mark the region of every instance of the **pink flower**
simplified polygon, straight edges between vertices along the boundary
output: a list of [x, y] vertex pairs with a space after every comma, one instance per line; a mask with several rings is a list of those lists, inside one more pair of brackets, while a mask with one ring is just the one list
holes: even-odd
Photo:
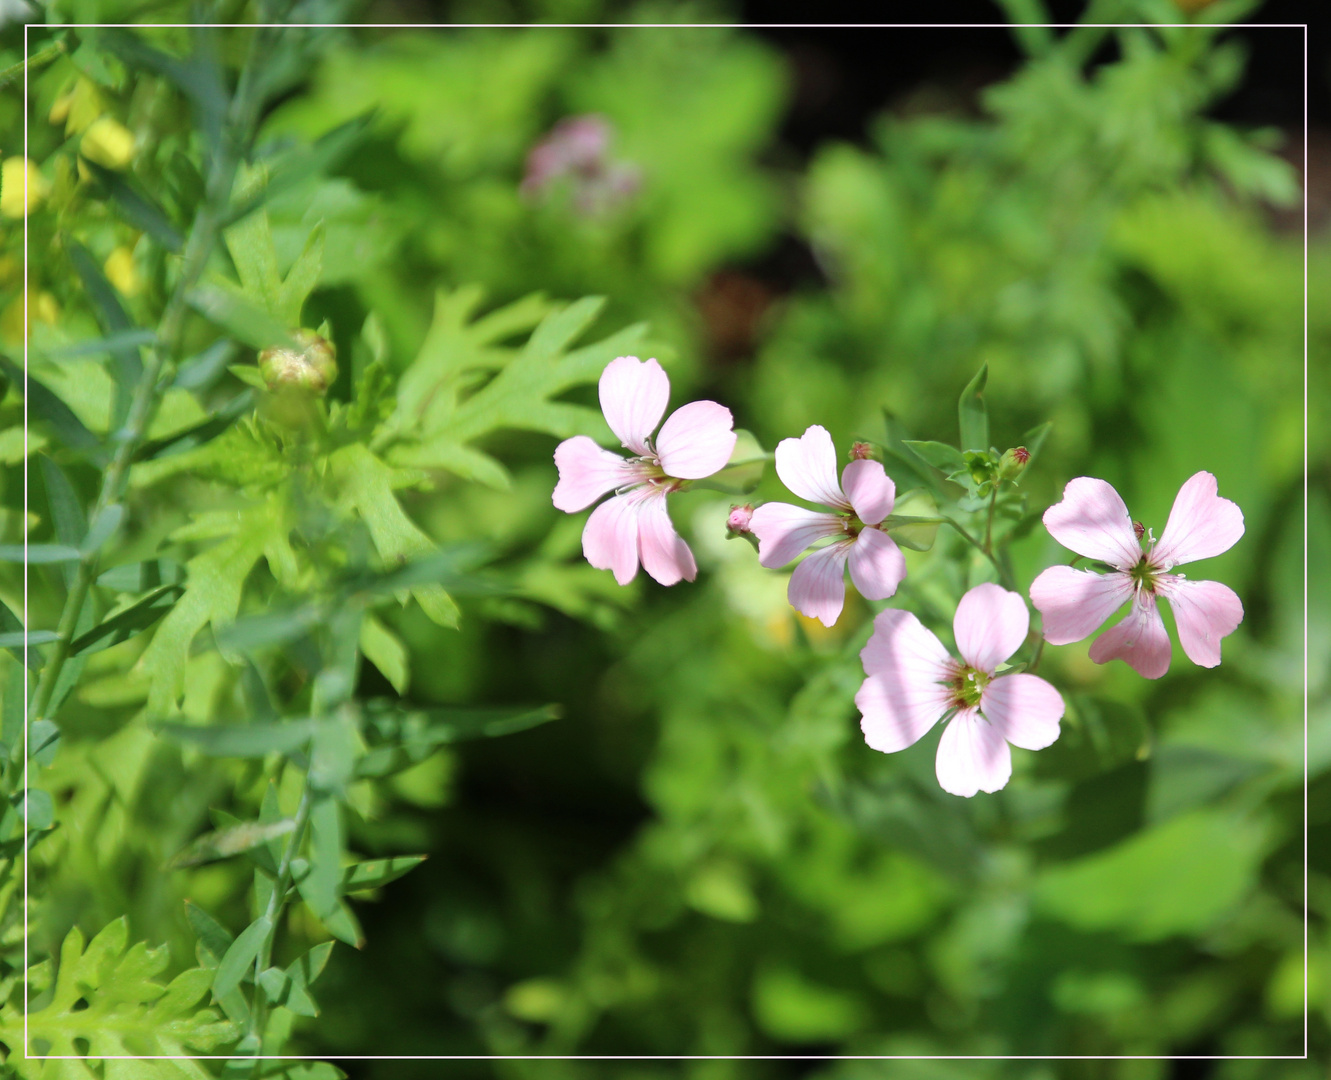
[[640, 562], [650, 576], [663, 585], [696, 578], [696, 565], [688, 545], [677, 535], [666, 510], [666, 497], [689, 481], [707, 477], [725, 466], [736, 443], [731, 411], [712, 401], [698, 401], [682, 406], [663, 423], [654, 447], [650, 435], [660, 422], [669, 398], [669, 379], [655, 359], [644, 362], [635, 357], [619, 357], [606, 366], [599, 381], [599, 398], [609, 427], [635, 456], [627, 459], [603, 449], [585, 435], [567, 439], [557, 447], [554, 456], [560, 477], [552, 495], [555, 507], [571, 514], [586, 508], [612, 489], [617, 494], [593, 510], [583, 531], [583, 553], [593, 567], [612, 570], [618, 583], [625, 586], [636, 574]]
[[870, 748], [891, 753], [913, 745], [943, 716], [956, 710], [939, 741], [935, 772], [944, 791], [969, 798], [979, 790], [994, 792], [1005, 786], [1012, 774], [1009, 743], [1032, 751], [1046, 747], [1057, 739], [1065, 703], [1051, 684], [1032, 674], [1018, 673], [995, 676], [996, 667], [1019, 648], [1028, 632], [1029, 614], [1020, 595], [995, 584], [983, 584], [969, 590], [960, 601], [954, 619], [954, 634], [963, 663], [952, 658], [937, 637], [922, 625], [913, 613], [895, 609], [883, 610], [874, 620], [874, 632], [860, 654], [867, 678], [854, 699], [862, 714], [861, 727]]
[[1120, 657], [1145, 678], [1159, 678], [1168, 670], [1172, 649], [1156, 602], [1162, 595], [1172, 606], [1183, 651], [1197, 665], [1215, 668], [1221, 661], [1220, 640], [1235, 630], [1244, 617], [1240, 598], [1227, 586], [1211, 581], [1187, 581], [1184, 575], [1168, 573], [1174, 566], [1222, 554], [1244, 535], [1243, 513], [1234, 502], [1218, 497], [1216, 477], [1205, 471], [1194, 474], [1180, 489], [1159, 542], [1150, 537], [1144, 552], [1139, 539], [1146, 530], [1137, 531], [1122, 499], [1108, 482], [1083, 476], [1068, 482], [1061, 502], [1047, 509], [1042, 520], [1055, 540], [1079, 554], [1108, 564], [1114, 570], [1106, 575], [1059, 565], [1041, 572], [1031, 587], [1030, 598], [1043, 617], [1046, 640], [1057, 645], [1078, 641], [1095, 632], [1128, 598], [1133, 602], [1127, 617], [1092, 643], [1089, 657], [1099, 664]]
[[838, 486], [836, 475], [836, 454], [828, 431], [814, 424], [798, 439], [784, 439], [775, 450], [776, 471], [787, 487], [800, 497], [835, 509], [835, 513], [821, 513], [784, 503], [766, 503], [754, 510], [750, 524], [759, 541], [759, 563], [768, 568], [781, 568], [823, 537], [834, 537], [834, 542], [810, 554], [796, 568], [788, 586], [788, 602], [799, 611], [832, 627], [844, 606], [844, 570], [848, 563], [852, 581], [863, 597], [876, 601], [892, 596], [906, 573], [905, 560], [895, 542], [879, 527], [894, 507], [895, 487], [879, 461], [857, 458], [845, 467]]

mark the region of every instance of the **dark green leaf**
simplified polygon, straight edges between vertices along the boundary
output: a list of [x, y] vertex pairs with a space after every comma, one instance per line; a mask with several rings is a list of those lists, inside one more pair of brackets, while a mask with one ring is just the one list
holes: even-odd
[[345, 868], [341, 887], [343, 893], [351, 893], [375, 889], [399, 878], [422, 863], [428, 856], [422, 855], [367, 861], [354, 864]]
[[244, 651], [285, 644], [304, 636], [326, 619], [328, 613], [322, 606], [309, 605], [295, 609], [270, 613], [237, 620], [215, 635], [217, 647], [225, 651]]
[[475, 738], [500, 736], [528, 729], [558, 718], [562, 714], [558, 707], [507, 709], [466, 709], [462, 708], [418, 710], [394, 701], [376, 700], [365, 703], [367, 718], [367, 736], [372, 748], [358, 762], [357, 775], [364, 777], [383, 777], [399, 771], [424, 759], [439, 746]]
[[[71, 261], [83, 284], [103, 332], [107, 335], [133, 329], [133, 324], [122, 305], [118, 295], [91, 254], [77, 241], [70, 239], [66, 241]], [[127, 416], [130, 402], [142, 373], [142, 365], [137, 346], [123, 346], [109, 350], [113, 360], [113, 370], [116, 392], [112, 415], [112, 429], [118, 427]]]
[[152, 346], [157, 339], [153, 330], [141, 329], [128, 329], [108, 334], [103, 337], [46, 350], [41, 350], [40, 355], [49, 359], [65, 359], [83, 356], [110, 353], [120, 349], [135, 348], [142, 346]]
[[183, 238], [161, 208], [125, 176], [85, 158], [84, 163], [117, 205], [129, 223], [152, 236], [163, 248], [175, 254], [183, 249]]
[[237, 345], [228, 338], [221, 338], [201, 352], [185, 360], [179, 365], [173, 385], [195, 392], [206, 390], [218, 380], [226, 369], [237, 357], [240, 351]]
[[192, 428], [174, 434], [168, 439], [144, 443], [134, 458], [135, 462], [163, 458], [197, 448], [228, 431], [237, 419], [254, 411], [257, 398], [253, 391], [245, 390], [238, 394], [204, 421]]
[[53, 459], [44, 454], [37, 456], [46, 489], [47, 499], [56, 536], [61, 544], [80, 548], [87, 532], [87, 521], [82, 503], [65, 473]]
[[25, 821], [27, 830], [34, 831], [48, 828], [54, 822], [54, 808], [52, 798], [48, 792], [37, 789], [29, 788], [12, 796], [12, 801]]
[[315, 982], [325, 966], [333, 947], [332, 942], [325, 942], [315, 946], [286, 969], [287, 984], [284, 998], [279, 1003], [300, 1015], [317, 1016], [319, 1012], [317, 1005], [309, 991], [309, 987]]
[[52, 720], [40, 719], [32, 722], [29, 727], [28, 740], [28, 756], [46, 767], [53, 761], [58, 748], [61, 736], [59, 728]]
[[46, 644], [59, 640], [59, 634], [53, 631], [30, 631], [25, 634], [21, 631], [11, 632], [0, 632], [0, 647], [12, 649], [22, 647], [25, 642], [30, 646]]
[[38, 380], [29, 375], [5, 356], [0, 355], [0, 369], [16, 387], [25, 387], [24, 393], [30, 410], [37, 418], [50, 424], [60, 442], [67, 448], [85, 452], [90, 459], [97, 463], [105, 463], [107, 456], [98, 439], [59, 397]]
[[247, 927], [232, 943], [218, 964], [213, 981], [213, 995], [219, 1001], [238, 988], [247, 975], [272, 927], [271, 921], [265, 916], [261, 916]]
[[200, 125], [211, 147], [217, 147], [220, 143], [223, 120], [227, 106], [227, 96], [218, 64], [213, 56], [207, 32], [195, 33], [196, 52], [187, 59], [177, 58], [149, 45], [134, 33], [122, 28], [102, 28], [97, 31], [97, 41], [131, 67], [150, 71], [171, 81], [192, 100], [199, 118]]
[[17, 665], [8, 665], [8, 673], [3, 692], [3, 698], [0, 702], [0, 742], [6, 758], [12, 757], [13, 752], [22, 740], [25, 715], [25, 681], [23, 669]]
[[315, 799], [310, 815], [309, 871], [298, 881], [299, 892], [315, 915], [324, 920], [333, 915], [338, 906], [342, 876], [341, 859], [343, 844], [339, 805], [333, 798], [325, 796]]
[[187, 917], [199, 943], [211, 961], [211, 966], [217, 965], [233, 943], [234, 937], [207, 912], [187, 899], [185, 905]]
[[86, 554], [98, 551], [111, 537], [117, 531], [125, 516], [124, 506], [118, 503], [104, 506], [90, 524], [82, 549]]
[[76, 562], [83, 556], [79, 549], [59, 544], [29, 544], [26, 549], [21, 545], [0, 545], [0, 562], [25, 563], [32, 565], [68, 562]]
[[175, 723], [160, 724], [156, 729], [159, 734], [178, 742], [196, 747], [209, 756], [232, 757], [263, 757], [272, 752], [289, 753], [302, 747], [312, 736], [314, 723], [311, 719], [285, 721], [280, 723], [218, 726], [198, 726]]
[[921, 441], [907, 440], [902, 443], [923, 461], [949, 475], [965, 468], [965, 460], [961, 452], [949, 445], [932, 441]]
[[77, 638], [71, 643], [70, 654], [76, 655], [109, 638], [104, 647], [119, 643], [127, 639], [134, 632], [146, 628], [172, 608], [184, 591], [182, 586], [173, 584], [160, 587], [129, 607], [106, 620], [93, 629]]
[[[0, 600], [0, 633], [7, 634], [20, 634], [24, 633], [22, 621]], [[33, 670], [39, 670], [43, 665], [43, 659], [35, 652], [29, 651], [27, 655], [27, 666]], [[20, 661], [24, 660], [22, 646], [6, 646], [14, 657]], [[20, 680], [17, 700], [21, 710], [22, 706], [22, 684]], [[7, 711], [12, 692], [7, 692], [5, 699], [5, 707]]]
[[959, 400], [960, 443], [963, 450], [989, 450], [989, 429], [987, 411], [983, 397], [983, 393], [987, 380], [987, 362], [982, 366], [963, 391]]
[[346, 715], [316, 720], [308, 779], [313, 791], [341, 794], [345, 785], [354, 776], [359, 747], [356, 728]]

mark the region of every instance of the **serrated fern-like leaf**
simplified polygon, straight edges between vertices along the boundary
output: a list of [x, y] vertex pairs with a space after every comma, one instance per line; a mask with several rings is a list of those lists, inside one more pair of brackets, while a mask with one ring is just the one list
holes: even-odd
[[[213, 973], [202, 968], [187, 969], [166, 985], [157, 980], [169, 962], [166, 947], [150, 948], [143, 942], [128, 947], [127, 921], [124, 917], [104, 927], [85, 947], [83, 934], [76, 926], [63, 941], [49, 1001], [27, 1015], [28, 1057], [23, 1053], [24, 1023], [19, 989], [13, 990], [15, 1000], [0, 1020], [0, 1039], [10, 1050], [7, 1064], [24, 1080], [54, 1080], [58, 1077], [99, 1075], [89, 1066], [96, 1065], [105, 1079], [134, 1077], [149, 1080], [205, 1080], [210, 1075], [197, 1063], [182, 1056], [212, 1052], [234, 1041], [240, 1034], [235, 1024], [221, 1020], [213, 1009], [198, 1007], [209, 991]], [[35, 991], [42, 988], [43, 971], [30, 970], [29, 980]], [[142, 1060], [157, 1055], [183, 1055], [172, 1060]]]

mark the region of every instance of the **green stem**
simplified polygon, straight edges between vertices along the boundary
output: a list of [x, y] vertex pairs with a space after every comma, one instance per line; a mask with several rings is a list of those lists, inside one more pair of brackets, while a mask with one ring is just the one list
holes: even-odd
[[1028, 672], [1034, 673], [1038, 667], [1041, 660], [1044, 648], [1045, 640], [1044, 634], [1040, 632], [1035, 649], [1032, 655], [1032, 659], [1027, 669]]
[[260, 1045], [256, 1053], [262, 1053], [262, 1039], [268, 1012], [267, 995], [258, 979], [269, 966], [281, 913], [286, 905], [287, 893], [292, 884], [291, 866], [307, 827], [312, 806], [311, 794], [307, 779], [303, 787], [292, 833], [279, 864], [277, 878], [265, 911], [270, 925], [255, 961], [255, 991], [254, 1006], [250, 1013], [249, 1035], [257, 1035]]
[[989, 501], [986, 523], [984, 550], [987, 555], [992, 554], [992, 532], [996, 501], [998, 487], [996, 483]]
[[952, 518], [944, 516], [941, 520], [952, 527], [969, 543], [984, 555], [994, 567], [1003, 586], [1012, 591], [1017, 591], [1015, 585], [1010, 576], [992, 552], [986, 549], [984, 545], [967, 530]]
[[0, 88], [22, 75], [25, 69], [34, 70], [57, 58], [66, 52], [66, 47], [64, 41], [57, 41], [43, 47], [23, 61], [11, 65], [0, 71]]

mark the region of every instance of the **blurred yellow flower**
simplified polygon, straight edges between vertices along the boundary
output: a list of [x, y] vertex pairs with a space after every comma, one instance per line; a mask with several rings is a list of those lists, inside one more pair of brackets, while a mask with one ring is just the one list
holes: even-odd
[[132, 252], [129, 247], [121, 245], [114, 249], [104, 263], [103, 270], [108, 280], [123, 296], [130, 297], [137, 295], [142, 289], [143, 281], [136, 269]]
[[104, 104], [96, 85], [86, 78], [79, 78], [72, 88], [58, 96], [48, 115], [48, 120], [53, 124], [64, 122], [66, 136], [87, 130], [104, 112]]
[[12, 157], [5, 160], [0, 168], [0, 214], [10, 218], [21, 218], [36, 209], [49, 191], [49, 183], [32, 161], [22, 157]]
[[[24, 341], [24, 317], [21, 297], [15, 297], [0, 316], [0, 336], [10, 341], [19, 342]], [[39, 321], [52, 326], [57, 320], [60, 312], [58, 304], [52, 293], [43, 290], [35, 294], [29, 313], [28, 333], [30, 337], [33, 323]]]
[[83, 135], [79, 152], [88, 160], [110, 169], [120, 170], [128, 166], [133, 156], [134, 138], [131, 132], [116, 120], [108, 116], [103, 116], [94, 122]]

